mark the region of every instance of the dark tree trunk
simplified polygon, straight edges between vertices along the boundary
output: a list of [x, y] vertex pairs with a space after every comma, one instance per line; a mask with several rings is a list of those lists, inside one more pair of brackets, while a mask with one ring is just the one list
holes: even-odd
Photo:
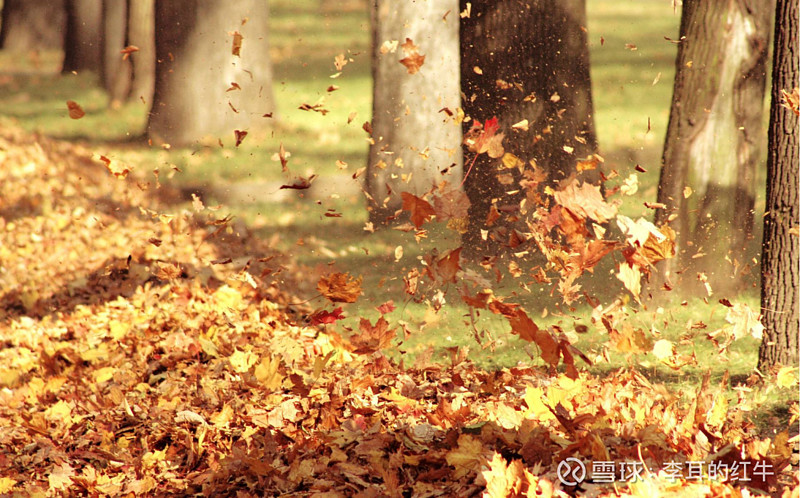
[[2, 25], [0, 29], [0, 48], [10, 51], [22, 52], [31, 50], [54, 49], [62, 49], [64, 41], [64, 33], [66, 18], [63, 0], [4, 0], [2, 7]]
[[[233, 140], [234, 130], [244, 130], [265, 125], [268, 121], [261, 115], [274, 111], [271, 65], [267, 41], [268, 29], [268, 11], [266, 2], [259, 0], [231, 0], [224, 2], [212, 0], [157, 0], [155, 4], [156, 36], [156, 76], [153, 104], [148, 129], [149, 136], [157, 142], [181, 145], [206, 138]], [[243, 37], [240, 56], [233, 56], [234, 32], [239, 32]], [[234, 82], [241, 88], [228, 91], [232, 87]]]
[[671, 223], [677, 234], [677, 257], [663, 262], [650, 288], [660, 287], [665, 281], [687, 294], [706, 292], [702, 281], [704, 273], [714, 292], [738, 292], [746, 283], [742, 269], [748, 264], [748, 253], [754, 220], [755, 172], [761, 161], [762, 124], [766, 76], [771, 2], [760, 0], [740, 0], [725, 2], [686, 0], [683, 5], [680, 31], [681, 41], [677, 57], [672, 106], [664, 149], [658, 198], [667, 208], [656, 213], [656, 224]]
[[[597, 142], [594, 126], [584, 0], [500, 0], [493, 2], [471, 2], [471, 14], [461, 20], [461, 79], [464, 112], [472, 120], [465, 123], [465, 132], [476, 121], [484, 122], [495, 116], [499, 119], [500, 131], [505, 133], [505, 150], [520, 159], [524, 167], [501, 170], [501, 159], [491, 159], [485, 154], [478, 156], [465, 181], [465, 189], [471, 201], [469, 228], [463, 239], [466, 252], [472, 256], [494, 254], [506, 245], [512, 229], [521, 217], [520, 202], [524, 194], [519, 184], [523, 169], [530, 171], [533, 164], [547, 172], [551, 184], [575, 172], [576, 161], [597, 152]], [[466, 175], [476, 154], [465, 151], [464, 168]], [[528, 131], [510, 128], [525, 118], [528, 122]], [[487, 215], [499, 212], [501, 217], [488, 226]], [[481, 230], [488, 230], [487, 240], [483, 240]], [[461, 9], [466, 9], [468, 2], [461, 0]], [[595, 172], [586, 176], [596, 180]]]
[[128, 98], [132, 71], [130, 58], [125, 59], [121, 52], [127, 45], [128, 4], [127, 0], [103, 0], [103, 83], [109, 95], [112, 107], [116, 107]]
[[[384, 0], [375, 0], [372, 4], [373, 44], [373, 129], [365, 188], [372, 198], [368, 206], [371, 221], [381, 224], [400, 207], [400, 192], [407, 191], [418, 195], [445, 179], [457, 186], [461, 180], [461, 130], [454, 114], [460, 104], [459, 72], [458, 0], [428, 0], [423, 2]], [[400, 45], [392, 53], [384, 43], [396, 39], [402, 45], [406, 39], [411, 39], [425, 59], [418, 72], [412, 74], [398, 61], [409, 55]]]
[[761, 299], [765, 332], [759, 352], [759, 369], [764, 372], [777, 363], [795, 367], [798, 363], [798, 336], [800, 329], [800, 317], [798, 306], [800, 282], [798, 236], [797, 231], [800, 221], [800, 208], [798, 164], [800, 160], [800, 131], [797, 114], [782, 104], [782, 92], [796, 92], [800, 82], [798, 51], [798, 4], [796, 0], [778, 0], [776, 16], [771, 108], [769, 130], [769, 151], [767, 163], [767, 187], [762, 260]]
[[65, 52], [62, 72], [83, 71], [102, 71], [103, 43], [102, 0], [65, 0], [67, 18], [64, 42], [64, 52]]

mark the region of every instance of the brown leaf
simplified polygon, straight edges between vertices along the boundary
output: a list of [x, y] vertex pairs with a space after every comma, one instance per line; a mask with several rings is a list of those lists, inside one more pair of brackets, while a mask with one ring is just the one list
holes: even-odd
[[280, 189], [285, 189], [304, 190], [310, 188], [311, 184], [318, 175], [313, 175], [307, 178], [299, 177], [295, 183], [291, 184], [287, 184], [281, 185]]
[[419, 49], [410, 38], [406, 38], [405, 42], [401, 46], [406, 56], [406, 57], [398, 61], [406, 67], [408, 74], [414, 74], [418, 72], [420, 68], [424, 63], [425, 55], [419, 54]]
[[73, 119], [79, 119], [86, 115], [81, 106], [74, 101], [69, 100], [66, 102], [69, 112], [69, 117]]
[[237, 30], [232, 33], [233, 38], [232, 51], [232, 55], [236, 56], [240, 56], [243, 40], [243, 36]]
[[357, 279], [346, 273], [340, 273], [336, 272], [326, 276], [321, 277], [317, 286], [318, 291], [326, 298], [334, 303], [342, 302], [345, 303], [354, 303], [362, 293], [361, 284], [362, 280], [361, 276]]
[[432, 218], [436, 213], [433, 207], [427, 201], [408, 192], [401, 192], [402, 202], [402, 210], [409, 211], [411, 215], [411, 222], [419, 229], [422, 225], [424, 223]]
[[468, 215], [468, 210], [470, 206], [470, 201], [466, 194], [461, 190], [453, 189], [434, 197], [434, 203], [435, 213], [438, 219], [445, 221], [454, 218], [466, 218]]
[[243, 142], [244, 138], [248, 135], [247, 131], [234, 130], [236, 142], [235, 143], [235, 147], [239, 147], [239, 145]]

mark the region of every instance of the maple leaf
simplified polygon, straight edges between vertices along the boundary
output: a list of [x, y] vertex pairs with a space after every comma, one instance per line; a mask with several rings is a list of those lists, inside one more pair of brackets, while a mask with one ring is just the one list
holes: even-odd
[[427, 201], [408, 192], [402, 192], [401, 194], [402, 202], [402, 210], [409, 211], [411, 215], [411, 221], [418, 230], [422, 225], [422, 224], [431, 219], [436, 213], [435, 209]]
[[69, 117], [73, 119], [79, 119], [85, 116], [85, 112], [79, 104], [69, 99], [66, 103], [69, 113]]
[[370, 354], [388, 347], [392, 342], [396, 335], [395, 329], [389, 327], [388, 323], [382, 315], [374, 325], [366, 318], [361, 319], [359, 325], [360, 334], [351, 337], [350, 342], [353, 347], [356, 354]]
[[393, 312], [396, 308], [393, 302], [393, 300], [389, 300], [376, 308], [381, 314], [381, 315]]
[[448, 252], [444, 257], [436, 259], [435, 254], [430, 254], [425, 257], [427, 265], [425, 270], [433, 281], [439, 284], [444, 284], [450, 282], [456, 282], [456, 276], [461, 267], [459, 266], [460, 254], [463, 248], [459, 247]]
[[345, 318], [342, 314], [342, 307], [337, 307], [331, 312], [324, 310], [320, 310], [312, 314], [309, 318], [311, 325], [330, 324], [334, 323], [338, 320]]
[[604, 223], [616, 215], [617, 211], [618, 203], [609, 204], [604, 199], [599, 186], [593, 185], [588, 183], [584, 183], [579, 186], [577, 179], [573, 178], [559, 190], [554, 193], [555, 200], [562, 206], [568, 209], [574, 214], [580, 218], [590, 218], [600, 223]]
[[405, 58], [398, 61], [406, 67], [408, 74], [414, 74], [418, 72], [425, 60], [425, 55], [419, 54], [419, 49], [410, 38], [406, 38], [405, 42], [401, 46], [405, 54], [407, 54]]
[[496, 133], [499, 129], [499, 122], [497, 117], [488, 118], [483, 125], [478, 121], [474, 122], [472, 127], [465, 136], [464, 143], [469, 150], [477, 154], [487, 153], [492, 158], [499, 158], [503, 156], [505, 151], [502, 144], [504, 137], [504, 133]]
[[317, 286], [318, 291], [326, 298], [332, 302], [354, 303], [362, 293], [361, 284], [362, 280], [361, 276], [357, 279], [346, 273], [335, 273], [321, 277]]
[[469, 199], [465, 192], [459, 189], [453, 189], [434, 197], [434, 203], [435, 213], [438, 219], [445, 221], [451, 219], [467, 218], [470, 205]]
[[555, 340], [549, 331], [540, 329], [528, 316], [526, 312], [521, 307], [515, 309], [512, 314], [506, 316], [512, 328], [512, 332], [518, 335], [524, 340], [537, 344], [541, 352], [542, 359], [553, 367], [557, 366], [561, 355], [558, 341]]

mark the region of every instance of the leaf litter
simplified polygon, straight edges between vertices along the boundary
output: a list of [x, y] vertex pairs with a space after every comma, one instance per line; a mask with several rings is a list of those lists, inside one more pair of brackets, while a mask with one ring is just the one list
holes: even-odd
[[[760, 490], [786, 496], [798, 492], [788, 432], [760, 438], [750, 420], [747, 398], [729, 399], [726, 378], [714, 386], [707, 376], [698, 390], [679, 397], [628, 368], [599, 377], [578, 370], [572, 357], [580, 354], [559, 327], [539, 328], [521, 306], [493, 295], [490, 289], [469, 289], [488, 282], [461, 267], [460, 249], [424, 257], [425, 267], [404, 277], [409, 294], [416, 294], [426, 277], [440, 286], [454, 285], [461, 278], [465, 303], [506, 317], [515, 333], [538, 345], [549, 370], [525, 366], [486, 372], [473, 366], [462, 347], [453, 349], [451, 364], [396, 365], [383, 354], [405, 330], [393, 317], [394, 303], [381, 304], [378, 321], [361, 318], [358, 332], [335, 329], [344, 312], [298, 308], [290, 295], [301, 270], [229, 216], [218, 218], [207, 209], [183, 210], [168, 201], [175, 195], [135, 174], [114, 175], [86, 149], [7, 129], [0, 130], [0, 304], [0, 387], [0, 493], [13, 496], [90, 495], [385, 496], [747, 496]], [[562, 204], [536, 212], [533, 241], [562, 262], [561, 283], [590, 268], [608, 244], [572, 255], [541, 236], [556, 228], [568, 248], [577, 249], [588, 234], [559, 224], [573, 215], [599, 221], [613, 218], [615, 210], [583, 185], [574, 184], [562, 194]], [[558, 464], [566, 460], [636, 462], [651, 470], [626, 487], [603, 483], [595, 477], [577, 487], [559, 481]], [[670, 463], [702, 462], [707, 465], [740, 462], [774, 471], [748, 481], [671, 478], [663, 470]], [[437, 218], [449, 221], [464, 214], [465, 199], [444, 189], [432, 205], [418, 196], [403, 198], [416, 228]], [[651, 227], [624, 222], [629, 229], [624, 264], [644, 268], [669, 250]], [[332, 303], [351, 303], [361, 295], [361, 280], [344, 272], [320, 278], [317, 290]], [[617, 306], [597, 311], [597, 325], [622, 337], [627, 333]], [[650, 344], [631, 335], [631, 343], [674, 360], [672, 344]], [[797, 374], [782, 370], [782, 381], [790, 385]], [[747, 310], [737, 307], [730, 316], [752, 318]], [[591, 202], [575, 202], [576, 195], [587, 195]], [[737, 335], [756, 327], [748, 323]]]

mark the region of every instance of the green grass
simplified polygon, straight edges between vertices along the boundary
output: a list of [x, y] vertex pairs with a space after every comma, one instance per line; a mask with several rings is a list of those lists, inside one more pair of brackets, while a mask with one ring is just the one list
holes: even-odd
[[[170, 172], [172, 164], [183, 171], [167, 180], [185, 188], [199, 188], [208, 204], [224, 199], [227, 211], [251, 224], [263, 238], [276, 237], [276, 246], [302, 264], [311, 284], [299, 291], [299, 299], [313, 298], [315, 277], [333, 268], [363, 276], [364, 295], [357, 305], [345, 305], [346, 326], [357, 329], [357, 317], [377, 318], [375, 307], [392, 298], [398, 308], [389, 318], [405, 322], [413, 335], [391, 354], [409, 364], [432, 347], [434, 360], [446, 360], [448, 347], [469, 346], [471, 359], [484, 368], [497, 368], [537, 360], [536, 350], [510, 334], [505, 319], [483, 312], [475, 325], [496, 339], [492, 348], [482, 348], [473, 340], [468, 309], [462, 305], [456, 288], [445, 289], [446, 305], [436, 313], [428, 303], [411, 303], [404, 294], [402, 277], [419, 263], [418, 258], [436, 248], [441, 252], [459, 246], [458, 234], [434, 225], [428, 239], [416, 244], [411, 235], [392, 230], [371, 234], [363, 229], [367, 218], [362, 198], [355, 194], [311, 200], [296, 194], [280, 203], [273, 202], [267, 190], [260, 202], [222, 195], [227, 186], [240, 182], [287, 180], [275, 156], [281, 143], [291, 154], [289, 166], [293, 174], [343, 178], [365, 165], [368, 146], [361, 124], [371, 118], [371, 83], [368, 52], [370, 39], [366, 1], [277, 0], [270, 3], [273, 25], [271, 39], [279, 120], [271, 132], [250, 135], [239, 148], [232, 148], [233, 135], [221, 138], [227, 147], [203, 146], [165, 150], [146, 146], [143, 136], [146, 119], [145, 104], [133, 101], [119, 109], [108, 109], [108, 99], [92, 75], [57, 75], [58, 54], [42, 54], [36, 59], [0, 53], [0, 67], [18, 69], [26, 74], [0, 73], [0, 101], [4, 118], [31, 131], [85, 143], [93, 150], [121, 158], [148, 175], [155, 168]], [[622, 212], [631, 217], [652, 215], [641, 202], [655, 199], [660, 157], [670, 104], [676, 45], [664, 38], [678, 38], [679, 13], [665, 0], [590, 0], [587, 5], [596, 124], [605, 164], [627, 177], [638, 163], [649, 171], [639, 175], [640, 192], [623, 205]], [[703, 333], [723, 327], [725, 309], [715, 302], [674, 303], [663, 311], [630, 311], [630, 325], [679, 343], [679, 353], [696, 356], [700, 364], [674, 371], [662, 365], [649, 354], [628, 356], [609, 350], [607, 336], [590, 322], [591, 310], [586, 304], [573, 309], [559, 304], [547, 288], [534, 286], [527, 290], [503, 268], [504, 280], [496, 285], [495, 293], [525, 305], [540, 326], [558, 325], [570, 333], [578, 323], [589, 326], [590, 333], [579, 336], [576, 346], [593, 358], [607, 353], [610, 360], [590, 368], [597, 373], [627, 365], [636, 366], [654, 378], [684, 392], [697, 387], [703, 371], [710, 369], [715, 380], [728, 370], [737, 381], [749, 376], [756, 364], [757, 341], [748, 338], [734, 344], [726, 358], [721, 360]], [[608, 263], [583, 282], [589, 290], [597, 291], [605, 304], [626, 296]], [[762, 402], [770, 413], [792, 398], [790, 393], [773, 393]], [[68, 119], [65, 100], [77, 100], [88, 113], [82, 120]], [[347, 54], [352, 60], [336, 79], [333, 61], [337, 54]], [[324, 103], [327, 115], [297, 109], [302, 104]], [[739, 297], [757, 310], [755, 295]], [[395, 262], [396, 247], [403, 246], [403, 257]], [[337, 159], [349, 164], [344, 171], [335, 166]], [[333, 218], [324, 216], [331, 209], [343, 215]], [[336, 92], [325, 91], [332, 83], [340, 87]], [[690, 326], [700, 322], [707, 324], [706, 330]], [[491, 281], [494, 274], [477, 270]]]

